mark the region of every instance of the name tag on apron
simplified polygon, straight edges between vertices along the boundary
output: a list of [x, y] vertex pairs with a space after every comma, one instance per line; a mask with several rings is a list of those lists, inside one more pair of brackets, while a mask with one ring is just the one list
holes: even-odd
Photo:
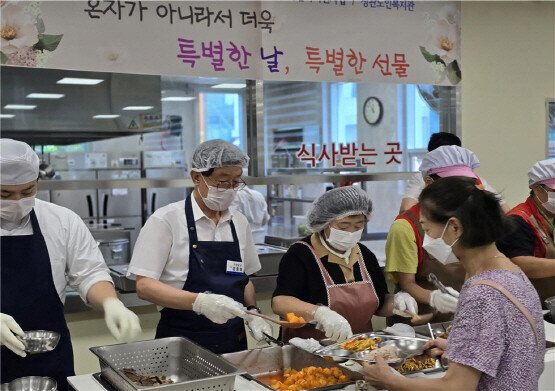
[[233, 274], [240, 275], [244, 274], [243, 265], [243, 263], [241, 262], [227, 260], [226, 274]]

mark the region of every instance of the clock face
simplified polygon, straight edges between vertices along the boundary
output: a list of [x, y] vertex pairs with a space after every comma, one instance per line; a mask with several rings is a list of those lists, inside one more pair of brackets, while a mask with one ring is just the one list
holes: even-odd
[[363, 108], [363, 114], [365, 119], [367, 123], [371, 125], [375, 125], [380, 122], [383, 114], [383, 109], [381, 101], [375, 97], [369, 97], [365, 102]]

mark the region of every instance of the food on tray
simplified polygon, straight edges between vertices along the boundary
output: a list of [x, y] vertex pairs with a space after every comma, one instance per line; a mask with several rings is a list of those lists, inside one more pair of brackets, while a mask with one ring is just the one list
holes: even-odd
[[397, 346], [391, 345], [387, 345], [372, 351], [364, 354], [364, 358], [370, 360], [374, 360], [375, 362], [377, 356], [381, 356], [383, 358], [387, 361], [397, 361], [399, 358], [399, 350]]
[[303, 317], [297, 317], [294, 313], [290, 312], [292, 313], [287, 313], [287, 321], [291, 323], [306, 323], [306, 322]]
[[430, 358], [423, 360], [417, 360], [413, 358], [409, 358], [401, 367], [396, 368], [398, 372], [403, 373], [408, 373], [428, 368], [434, 368], [436, 364], [436, 360], [434, 358]]
[[141, 375], [137, 374], [136, 370], [131, 368], [123, 368], [122, 371], [129, 379], [137, 385], [142, 386], [155, 386], [167, 384], [173, 384], [173, 380], [167, 379], [165, 375]]
[[411, 322], [414, 323], [420, 321], [422, 319], [418, 314], [414, 314], [412, 318], [411, 317]]
[[361, 336], [356, 338], [348, 340], [338, 345], [342, 349], [354, 351], [356, 352], [366, 350], [372, 350], [377, 349], [377, 345], [382, 339], [378, 337], [374, 338], [366, 338]]
[[270, 381], [270, 386], [277, 390], [296, 391], [329, 386], [349, 382], [350, 378], [346, 375], [338, 367], [328, 368], [314, 367], [312, 366], [304, 368], [299, 371], [291, 368], [286, 368], [283, 373], [283, 379], [282, 381], [275, 379]]

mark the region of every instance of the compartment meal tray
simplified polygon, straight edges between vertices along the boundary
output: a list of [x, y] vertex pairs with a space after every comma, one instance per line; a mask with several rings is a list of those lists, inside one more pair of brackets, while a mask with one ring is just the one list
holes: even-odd
[[353, 384], [355, 380], [359, 380], [363, 379], [362, 374], [351, 370], [346, 367], [329, 362], [320, 357], [307, 352], [292, 345], [286, 345], [282, 347], [276, 346], [231, 353], [223, 354], [222, 357], [247, 372], [246, 377], [251, 380], [270, 390], [274, 390], [273, 388], [258, 380], [257, 377], [275, 374], [282, 372], [286, 368], [292, 368], [296, 370], [312, 366], [326, 368], [338, 367], [347, 375], [352, 379], [350, 382], [311, 389], [311, 391], [319, 391], [339, 389], [349, 384]]
[[[102, 377], [112, 385], [117, 391], [158, 390], [168, 391], [172, 390], [189, 391], [233, 391], [236, 375], [242, 375], [246, 372], [215, 354], [185, 338], [179, 337], [173, 337], [123, 344], [89, 348], [99, 359]], [[164, 375], [175, 383], [152, 387], [136, 385], [122, 373], [122, 368], [134, 368], [139, 375]]]

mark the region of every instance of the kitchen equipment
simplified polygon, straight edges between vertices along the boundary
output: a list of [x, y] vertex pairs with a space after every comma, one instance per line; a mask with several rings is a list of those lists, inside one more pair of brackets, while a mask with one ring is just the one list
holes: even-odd
[[38, 330], [32, 331], [25, 331], [23, 337], [17, 335], [17, 337], [25, 346], [25, 351], [30, 354], [34, 354], [47, 352], [51, 351], [55, 349], [59, 341], [60, 337], [60, 333], [52, 331]]
[[136, 292], [136, 281], [129, 279], [126, 277], [129, 265], [127, 264], [123, 264], [121, 265], [111, 265], [109, 268], [111, 272], [111, 276], [114, 283], [115, 287], [124, 292]]
[[285, 321], [277, 320], [269, 316], [263, 314], [257, 313], [259, 312], [245, 310], [244, 312], [251, 315], [260, 317], [264, 319], [277, 324], [285, 328], [298, 328], [303, 327], [308, 323], [294, 323]]
[[[386, 361], [389, 366], [394, 367], [398, 367], [404, 364], [408, 358], [408, 354], [400, 350], [398, 350], [398, 359], [390, 359]], [[370, 351], [362, 351], [354, 354], [354, 360], [360, 362], [364, 362], [375, 363], [376, 361], [367, 357]], [[390, 345], [395, 345], [396, 341], [387, 341], [379, 344], [377, 348], [381, 348]]]
[[[442, 334], [446, 333], [446, 331], [453, 322], [449, 321], [448, 322], [438, 323], [431, 323], [431, 326], [433, 334], [431, 337], [432, 339], [440, 337]], [[414, 326], [414, 329], [417, 336], [421, 336], [427, 339], [430, 334], [429, 328], [425, 325]]]
[[428, 281], [432, 283], [443, 293], [448, 294], [454, 297], [457, 297], [453, 295], [446, 289], [446, 288], [443, 283], [441, 283], [433, 273], [429, 273], [427, 277]]
[[154, 374], [163, 375], [172, 380], [173, 384], [156, 386], [156, 390], [204, 391], [234, 391], [235, 376], [246, 373], [229, 362], [185, 338], [179, 337], [173, 337], [130, 343], [89, 348], [99, 359], [102, 377], [119, 391], [133, 391], [153, 388], [135, 384], [122, 373], [122, 368], [133, 368], [140, 374], [145, 375]]
[[286, 253], [287, 249], [282, 247], [269, 245], [265, 244], [256, 244], [255, 246], [258, 254], [261, 266], [261, 269], [252, 275], [259, 277], [260, 276], [278, 275], [279, 266], [282, 256]]
[[546, 308], [550, 311], [551, 319], [555, 320], [555, 295], [544, 300], [544, 302], [546, 306]]
[[27, 376], [16, 379], [7, 384], [8, 387], [2, 386], [2, 391], [57, 391], [57, 382], [53, 379], [49, 377], [31, 376]]
[[[296, 370], [311, 366], [326, 368], [331, 368], [338, 365], [328, 362], [322, 358], [309, 353], [292, 345], [286, 345], [282, 347], [268, 347], [232, 353], [222, 354], [222, 358], [239, 367], [248, 373], [246, 377], [253, 380], [267, 389], [274, 390], [255, 378], [274, 374], [282, 372], [286, 368], [292, 368]], [[357, 380], [362, 379], [362, 374], [351, 370], [345, 366], [340, 369], [353, 380]], [[347, 384], [353, 384], [352, 382], [312, 389], [312, 391], [321, 391], [342, 388]]]
[[[431, 324], [428, 322], [427, 324], [431, 337], [434, 338], [434, 333]], [[439, 361], [441, 368], [445, 370], [445, 368], [443, 364], [442, 359], [440, 356], [437, 361]]]
[[98, 245], [101, 252], [107, 265], [128, 264], [130, 260], [129, 251], [129, 239], [121, 238], [122, 239], [107, 240], [101, 239], [97, 240]]
[[264, 338], [266, 341], [266, 342], [275, 344], [278, 346], [284, 346], [284, 343], [281, 341], [268, 334], [264, 332], [263, 331]]

